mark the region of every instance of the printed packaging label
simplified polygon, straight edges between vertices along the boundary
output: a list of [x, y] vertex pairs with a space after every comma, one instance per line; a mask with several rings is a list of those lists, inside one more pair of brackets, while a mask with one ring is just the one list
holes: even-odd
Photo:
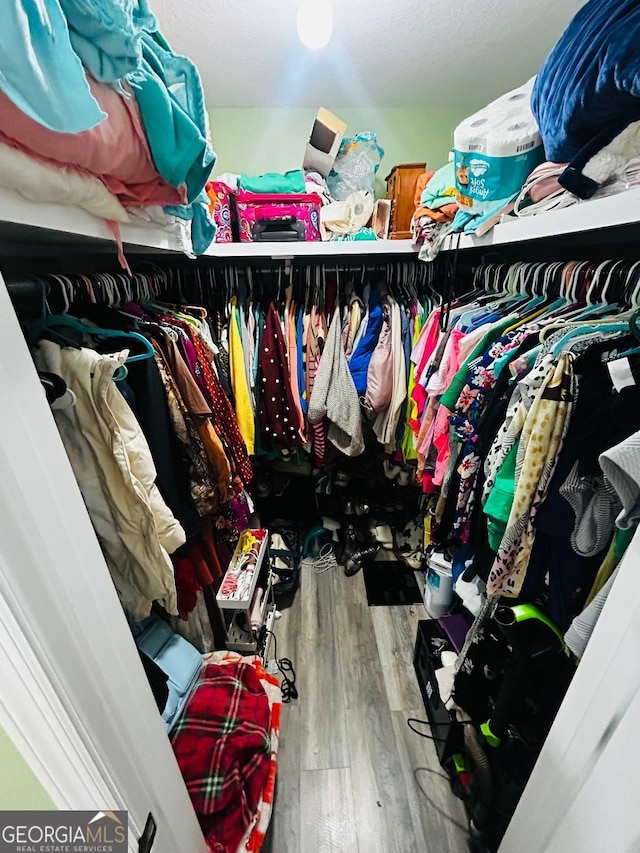
[[458, 204], [470, 208], [474, 206], [474, 202], [488, 202], [506, 199], [519, 192], [527, 177], [541, 161], [542, 151], [539, 146], [533, 150], [508, 157], [494, 157], [478, 152], [466, 152], [454, 151], [455, 163], [455, 176]]

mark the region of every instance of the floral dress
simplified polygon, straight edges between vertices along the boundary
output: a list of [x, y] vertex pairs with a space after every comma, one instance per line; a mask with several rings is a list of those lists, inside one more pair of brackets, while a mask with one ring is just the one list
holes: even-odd
[[476, 427], [486, 404], [488, 395], [498, 381], [493, 369], [495, 362], [503, 355], [517, 348], [530, 332], [521, 328], [507, 333], [491, 345], [483, 355], [471, 362], [467, 381], [460, 394], [454, 411], [449, 419], [453, 440], [464, 445], [460, 457], [459, 473], [461, 478], [452, 530], [463, 542], [467, 542], [469, 537], [469, 522], [473, 509], [474, 486], [478, 469], [482, 460], [475, 450], [475, 443], [477, 439]]

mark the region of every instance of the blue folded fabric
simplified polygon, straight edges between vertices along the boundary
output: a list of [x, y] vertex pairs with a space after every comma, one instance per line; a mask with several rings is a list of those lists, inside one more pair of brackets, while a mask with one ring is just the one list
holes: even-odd
[[515, 200], [516, 196], [512, 196], [490, 203], [485, 204], [477, 214], [470, 213], [463, 208], [459, 209], [454, 218], [452, 225], [452, 232], [457, 233], [474, 234], [479, 228], [492, 218], [507, 205], [511, 202]]
[[0, 71], [0, 88], [26, 115], [54, 132], [77, 133], [94, 127], [107, 117], [91, 94], [83, 67], [71, 44], [68, 27], [58, 0], [49, 0], [46, 4], [38, 0], [4, 0], [0, 28], [0, 53], [2, 60]]
[[640, 36], [640, 4], [635, 0], [590, 0], [574, 17], [547, 59], [537, 77], [532, 94], [531, 107], [539, 125], [548, 161], [570, 164], [559, 178], [561, 185], [581, 198], [589, 198], [597, 188], [598, 183], [581, 172], [593, 155], [609, 144], [630, 124], [640, 119], [640, 52], [637, 47]]
[[177, 187], [186, 185], [188, 202], [195, 200], [203, 189], [214, 166], [216, 157], [207, 140], [207, 121], [201, 82], [196, 66], [187, 58], [173, 54], [158, 33], [143, 35], [141, 39], [143, 56], [141, 71], [127, 78], [134, 88], [152, 157], [159, 174], [170, 184]]
[[144, 32], [155, 32], [158, 27], [157, 21], [149, 8], [147, 0], [64, 0], [60, 0], [61, 7], [68, 21], [71, 43], [86, 68], [97, 80], [108, 83], [115, 83], [139, 68], [142, 59], [141, 38]]

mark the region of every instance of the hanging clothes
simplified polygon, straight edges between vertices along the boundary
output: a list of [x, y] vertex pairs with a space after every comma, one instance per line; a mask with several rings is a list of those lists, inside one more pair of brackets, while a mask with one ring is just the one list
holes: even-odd
[[407, 395], [407, 368], [402, 337], [401, 308], [393, 297], [387, 297], [389, 302], [391, 324], [391, 395], [388, 407], [384, 413], [380, 413], [373, 424], [373, 429], [380, 443], [391, 453], [395, 448], [395, 437], [402, 407]]
[[[243, 488], [252, 478], [251, 462], [232, 407], [217, 373], [216, 327], [208, 325], [205, 308], [177, 309], [147, 301], [169, 285], [166, 278], [139, 273], [135, 280], [96, 275], [47, 277], [49, 307], [69, 312], [69, 316], [47, 317], [37, 329], [54, 340], [41, 340], [34, 349], [36, 361], [48, 358], [56, 365], [58, 385], [68, 387], [61, 374], [70, 375], [70, 408], [64, 415], [56, 397], [51, 406], [61, 410], [58, 426], [124, 608], [133, 623], [147, 617], [153, 605], [164, 609], [175, 631], [189, 640], [203, 653], [224, 642], [224, 630], [216, 610], [209, 609], [205, 600], [222, 576], [219, 552], [227, 542], [234, 546], [239, 532], [248, 525]], [[87, 346], [106, 347], [113, 336], [147, 343], [146, 352], [131, 359], [126, 352], [106, 356]], [[68, 327], [81, 338], [81, 348], [59, 345], [58, 331], [66, 343]], [[132, 350], [139, 353], [140, 342]]]
[[309, 419], [312, 424], [320, 424], [325, 417], [329, 421], [328, 437], [332, 444], [347, 456], [357, 456], [365, 450], [359, 399], [352, 376], [349, 371], [342, 341], [340, 315], [335, 311], [309, 403]]
[[276, 445], [289, 449], [302, 444], [296, 406], [294, 401], [282, 327], [274, 302], [269, 307], [260, 347], [259, 363], [262, 376], [261, 399], [261, 426], [265, 433], [275, 441]]
[[377, 290], [372, 290], [369, 299], [368, 309], [362, 322], [365, 327], [363, 335], [354, 347], [349, 363], [349, 368], [359, 397], [363, 397], [367, 389], [368, 368], [379, 338], [383, 323], [383, 315], [380, 294]]
[[302, 442], [306, 443], [305, 419], [303, 413], [299, 391], [300, 386], [299, 371], [299, 362], [298, 341], [296, 329], [296, 309], [295, 302], [291, 301], [285, 320], [286, 328], [286, 342], [291, 395], [297, 419], [296, 425]]
[[229, 325], [229, 354], [231, 381], [235, 403], [235, 409], [239, 427], [250, 456], [255, 452], [255, 431], [254, 412], [249, 384], [246, 372], [237, 305], [233, 302], [231, 308], [231, 313]]
[[76, 405], [70, 409], [54, 413], [63, 441], [101, 543], [113, 578], [124, 607], [134, 620], [147, 617], [155, 600], [160, 601], [168, 613], [177, 613], [177, 598], [170, 555], [186, 542], [185, 533], [164, 502], [155, 483], [156, 473], [149, 448], [132, 411], [113, 383], [114, 372], [126, 361], [126, 353], [104, 356], [87, 349], [62, 348], [51, 341], [41, 341], [36, 348], [35, 357], [38, 367], [62, 376], [76, 396]]
[[516, 597], [521, 589], [535, 536], [534, 520], [539, 504], [543, 501], [556, 464], [560, 447], [567, 430], [575, 393], [575, 388], [571, 363], [568, 355], [563, 354], [534, 401], [529, 417], [525, 423], [519, 443], [515, 471], [516, 488], [513, 503], [506, 530], [487, 584], [489, 594], [505, 594]]

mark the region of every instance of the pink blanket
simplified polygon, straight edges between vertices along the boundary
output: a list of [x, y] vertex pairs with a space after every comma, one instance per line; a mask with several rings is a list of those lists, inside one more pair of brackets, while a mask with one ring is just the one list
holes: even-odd
[[129, 89], [130, 97], [126, 98], [107, 85], [95, 81], [87, 75], [91, 91], [108, 118], [92, 129], [76, 134], [57, 133], [49, 130], [25, 115], [4, 93], [0, 92], [0, 141], [20, 150], [45, 163], [64, 164], [94, 175], [126, 206], [171, 205], [185, 203], [185, 189], [172, 187], [162, 179], [155, 169], [144, 132], [135, 98]]

